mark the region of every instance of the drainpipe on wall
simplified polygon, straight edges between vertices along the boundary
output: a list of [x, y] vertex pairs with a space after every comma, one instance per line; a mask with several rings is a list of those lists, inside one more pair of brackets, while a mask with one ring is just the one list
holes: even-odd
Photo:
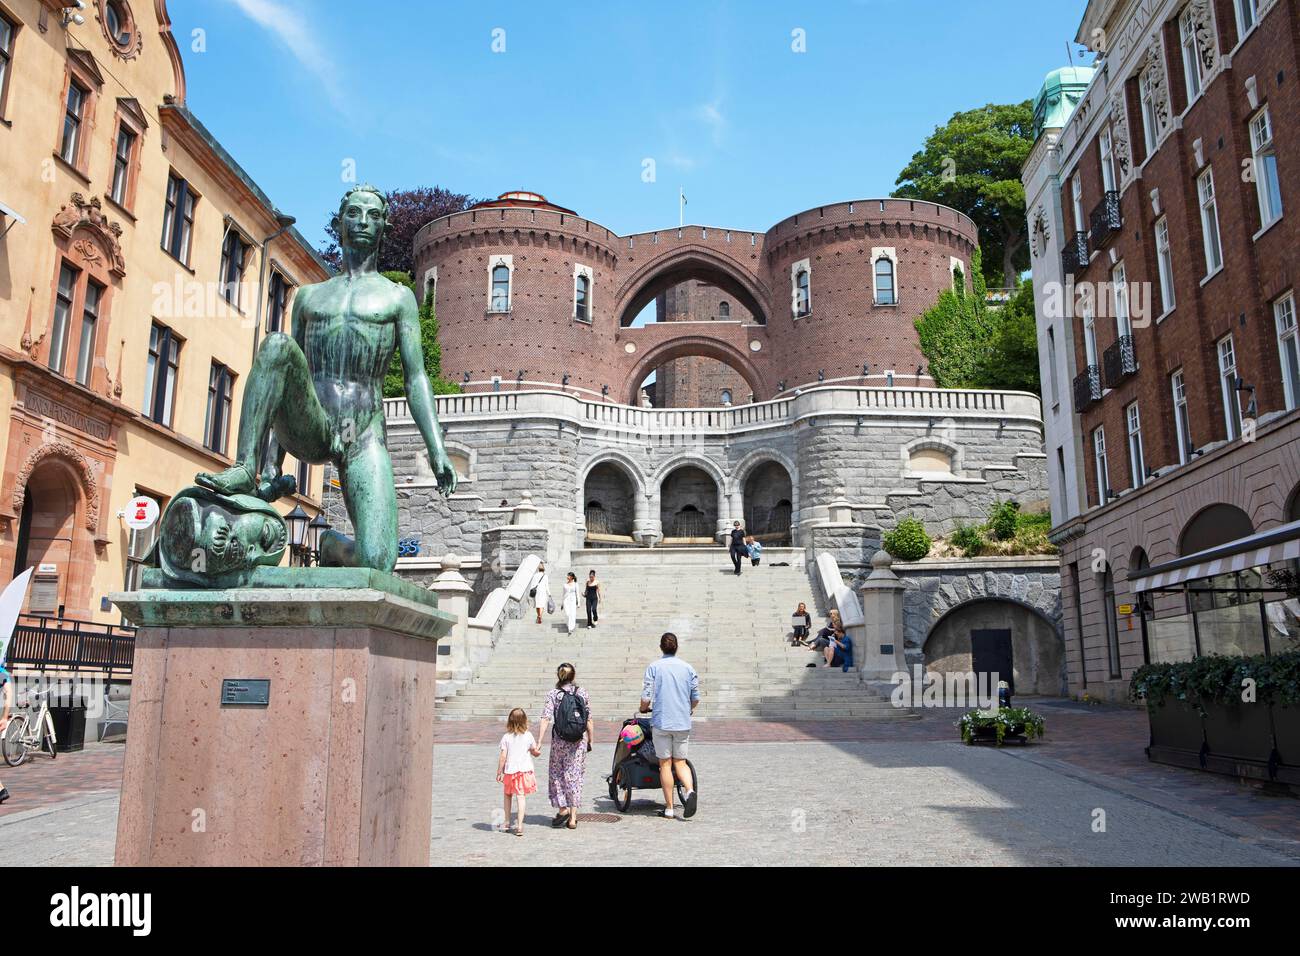
[[265, 277], [267, 262], [267, 252], [270, 244], [295, 224], [297, 218], [276, 211], [276, 221], [280, 228], [265, 239], [262, 243], [260, 249], [260, 260], [258, 290], [258, 295], [252, 353], [255, 360], [260, 341], [260, 334], [263, 323], [265, 300]]

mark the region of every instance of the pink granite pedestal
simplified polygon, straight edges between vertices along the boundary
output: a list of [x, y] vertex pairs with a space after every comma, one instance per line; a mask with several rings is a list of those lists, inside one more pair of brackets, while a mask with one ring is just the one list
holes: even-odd
[[[427, 865], [429, 860], [437, 641], [451, 626], [450, 616], [420, 601], [374, 588], [207, 591], [142, 591], [112, 596], [129, 618], [142, 624], [137, 636], [115, 859], [117, 865], [164, 866], [278, 865], [282, 866]], [[270, 680], [267, 706], [222, 705], [224, 679]]]

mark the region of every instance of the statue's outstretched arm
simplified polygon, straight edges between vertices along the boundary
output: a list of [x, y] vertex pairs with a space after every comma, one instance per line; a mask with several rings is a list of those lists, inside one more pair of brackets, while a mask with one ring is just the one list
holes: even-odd
[[448, 496], [456, 489], [457, 477], [454, 466], [447, 455], [442, 436], [442, 430], [437, 418], [435, 402], [424, 364], [418, 308], [413, 293], [404, 288], [397, 327], [399, 348], [409, 408], [429, 452], [429, 459], [440, 491]]

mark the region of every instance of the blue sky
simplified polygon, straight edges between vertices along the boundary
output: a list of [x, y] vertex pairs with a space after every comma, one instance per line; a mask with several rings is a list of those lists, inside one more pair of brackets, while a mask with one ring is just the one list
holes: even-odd
[[[678, 186], [688, 195], [686, 222], [762, 231], [789, 214], [827, 202], [886, 195], [924, 136], [960, 109], [1033, 97], [1045, 73], [1063, 64], [1085, 4], [1080, 0], [843, 0], [839, 2], [466, 2], [279, 0], [172, 0], [170, 11], [187, 66], [189, 105], [312, 242], [322, 240], [325, 220], [343, 192], [343, 164], [355, 160], [358, 178], [386, 188], [440, 185], [484, 198], [509, 189], [534, 189], [621, 234], [676, 226]], [[644, 160], [654, 159], [655, 182], [642, 181]], [[793, 52], [795, 30], [803, 30], [807, 52]], [[193, 51], [195, 29], [207, 49]]]

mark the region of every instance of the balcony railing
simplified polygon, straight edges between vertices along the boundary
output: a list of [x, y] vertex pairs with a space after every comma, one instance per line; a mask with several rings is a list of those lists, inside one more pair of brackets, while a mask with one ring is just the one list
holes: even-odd
[[1089, 240], [1093, 249], [1100, 249], [1110, 238], [1122, 228], [1122, 220], [1120, 198], [1118, 191], [1106, 191], [1102, 200], [1091, 212]]
[[33, 615], [20, 615], [9, 648], [7, 666], [23, 665], [42, 669], [51, 668], [75, 670], [130, 671], [132, 667], [136, 631], [133, 627]]
[[1088, 233], [1080, 231], [1068, 239], [1062, 252], [1062, 266], [1065, 273], [1072, 276], [1087, 266], [1089, 260], [1088, 241]]
[[1116, 388], [1123, 380], [1137, 371], [1137, 366], [1132, 335], [1121, 335], [1103, 354], [1103, 365], [1105, 384], [1107, 388]]
[[1089, 365], [1074, 380], [1074, 388], [1075, 408], [1076, 412], [1082, 412], [1101, 398], [1102, 392], [1100, 369], [1094, 365]]

